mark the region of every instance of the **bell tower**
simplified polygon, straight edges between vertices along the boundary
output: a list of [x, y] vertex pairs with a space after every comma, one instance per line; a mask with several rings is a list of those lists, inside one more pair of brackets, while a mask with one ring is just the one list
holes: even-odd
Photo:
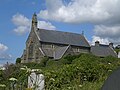
[[37, 17], [36, 13], [34, 13], [32, 19], [32, 27], [38, 28], [37, 27]]

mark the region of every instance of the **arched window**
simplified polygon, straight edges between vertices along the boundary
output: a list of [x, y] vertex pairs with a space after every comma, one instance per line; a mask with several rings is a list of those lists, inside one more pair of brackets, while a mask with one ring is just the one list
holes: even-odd
[[29, 46], [29, 50], [28, 48], [29, 54], [29, 58], [32, 58], [33, 56], [33, 42], [31, 42]]

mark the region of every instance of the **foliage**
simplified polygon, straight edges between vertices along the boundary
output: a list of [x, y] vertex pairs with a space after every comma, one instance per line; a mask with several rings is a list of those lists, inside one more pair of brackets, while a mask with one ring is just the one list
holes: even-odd
[[17, 58], [16, 60], [16, 64], [21, 63], [21, 58]]
[[68, 55], [61, 59], [60, 61], [64, 64], [71, 64], [73, 60], [74, 60], [82, 55], [82, 54], [78, 55]]
[[5, 66], [6, 70], [2, 71], [0, 71], [0, 82], [2, 82], [1, 84], [9, 85], [9, 78], [13, 77], [17, 79], [18, 86], [19, 88], [22, 82], [22, 87], [27, 88], [27, 78], [29, 74], [29, 70], [24, 69], [27, 65], [27, 68], [36, 69], [42, 69], [42, 72], [45, 76], [45, 89], [48, 90], [88, 90], [89, 87], [89, 90], [99, 90], [108, 76], [116, 69], [120, 66], [120, 59], [110, 56], [103, 58], [98, 57], [90, 54], [79, 54], [81, 55], [71, 56], [69, 55], [59, 60], [56, 60], [48, 59], [48, 57], [43, 58], [43, 60], [41, 60], [41, 63], [32, 63], [34, 62], [23, 64], [19, 64], [15, 65], [11, 64], [6, 64]]
[[40, 66], [45, 67], [47, 63], [47, 61], [50, 59], [48, 57], [44, 57], [40, 62]]
[[34, 62], [29, 62], [31, 63], [25, 63], [21, 65], [25, 66], [24, 65], [28, 67], [29, 68], [33, 68], [37, 66], [38, 64]]
[[118, 54], [120, 52], [120, 48], [115, 48], [116, 53]]
[[[109, 56], [105, 58], [96, 57], [96, 56], [89, 54], [80, 54], [82, 55], [74, 56], [68, 56], [64, 58], [60, 61], [57, 61], [58, 64], [58, 62], [62, 63], [61, 66], [59, 64], [57, 68], [56, 61], [52, 61], [51, 67], [55, 64], [56, 68], [55, 66], [53, 70], [46, 68], [44, 72], [46, 81], [46, 90], [64, 90], [68, 89], [73, 90], [73, 89], [77, 90], [81, 89], [82, 90], [87, 90], [89, 87], [89, 90], [93, 90], [93, 86], [95, 89], [95, 90], [99, 90], [105, 80], [112, 72], [114, 70], [119, 67], [120, 63], [119, 59], [111, 56]], [[67, 60], [67, 64], [66, 62]], [[96, 84], [96, 88], [95, 86]]]
[[49, 59], [48, 57], [44, 57], [42, 60], [41, 59], [39, 63], [33, 62], [21, 64], [27, 66], [29, 68], [33, 68], [31, 69], [38, 68], [38, 69], [41, 68], [45, 67]]

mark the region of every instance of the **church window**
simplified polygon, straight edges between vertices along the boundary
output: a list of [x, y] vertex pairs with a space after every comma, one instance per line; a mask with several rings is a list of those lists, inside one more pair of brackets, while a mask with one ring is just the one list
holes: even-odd
[[32, 43], [29, 47], [29, 54], [31, 58], [33, 55], [33, 45]]

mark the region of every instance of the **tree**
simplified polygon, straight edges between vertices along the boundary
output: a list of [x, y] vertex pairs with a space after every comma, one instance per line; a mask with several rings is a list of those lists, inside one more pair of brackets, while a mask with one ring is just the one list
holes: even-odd
[[17, 58], [16, 60], [16, 64], [21, 63], [21, 58]]

